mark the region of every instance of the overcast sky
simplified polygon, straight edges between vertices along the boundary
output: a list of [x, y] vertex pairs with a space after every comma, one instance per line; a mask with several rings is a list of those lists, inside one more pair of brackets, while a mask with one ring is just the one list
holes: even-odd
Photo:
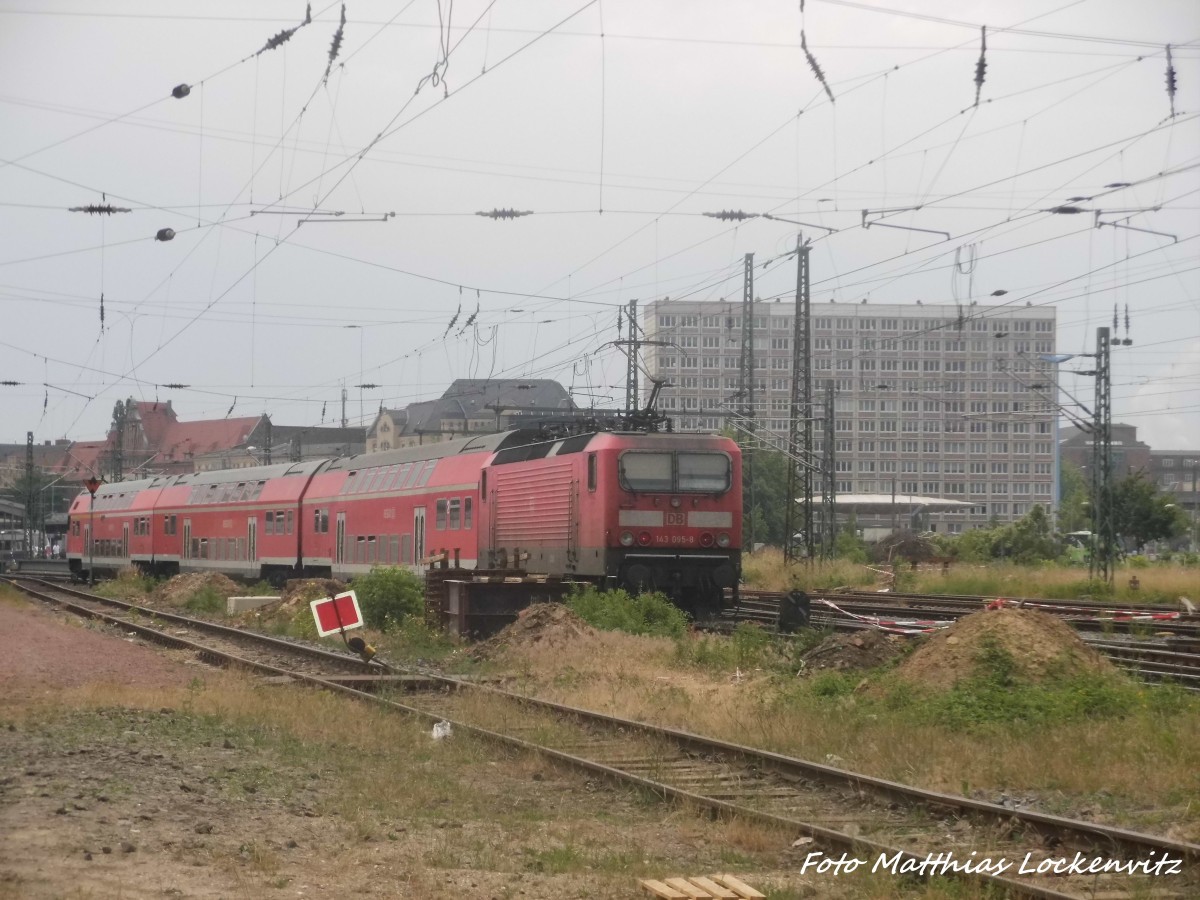
[[[1096, 329], [1129, 305], [1133, 345], [1113, 348], [1114, 416], [1158, 449], [1200, 448], [1200, 10], [1195, 0], [817, 0], [776, 2], [601, 0], [348, 1], [341, 49], [325, 79], [342, 5], [313, 3], [312, 20], [275, 49], [258, 50], [306, 17], [301, 0], [187, 3], [140, 0], [0, 0], [0, 381], [0, 441], [102, 438], [118, 399], [171, 400], [181, 419], [270, 414], [277, 425], [338, 424], [343, 384], [350, 423], [371, 422], [375, 409], [438, 396], [454, 377], [546, 377], [562, 381], [583, 405], [621, 402], [625, 362], [614, 347], [619, 306], [664, 297], [740, 300], [743, 254], [763, 263], [795, 247], [796, 226], [759, 218], [737, 224], [700, 215], [732, 208], [836, 228], [811, 228], [813, 301], [1054, 304], [1062, 353], [1093, 351]], [[796, 270], [790, 258], [756, 271], [756, 294], [791, 302]], [[1063, 386], [1091, 407], [1093, 379], [1068, 373], [1093, 366], [1088, 358], [1065, 361]], [[862, 227], [863, 211], [922, 206], [881, 220], [903, 228]], [[987, 25], [986, 77], [975, 106], [981, 25]], [[132, 211], [103, 216], [67, 210], [105, 202]], [[475, 216], [493, 208], [533, 212], [515, 220]], [[1169, 42], [1176, 76], [1173, 117], [1166, 75]], [[801, 28], [834, 103], [801, 50]]]

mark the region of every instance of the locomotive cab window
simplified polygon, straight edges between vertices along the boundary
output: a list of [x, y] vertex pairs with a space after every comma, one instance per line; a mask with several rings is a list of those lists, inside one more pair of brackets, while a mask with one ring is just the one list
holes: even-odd
[[730, 488], [730, 462], [728, 457], [719, 453], [678, 453], [677, 460], [678, 491], [721, 493]]
[[723, 453], [673, 453], [630, 451], [621, 455], [619, 462], [620, 486], [631, 492], [668, 492], [723, 493], [731, 487], [731, 465], [729, 457]]
[[620, 456], [620, 472], [622, 485], [627, 489], [636, 492], [665, 492], [673, 490], [672, 463], [672, 454], [653, 452], [626, 452]]

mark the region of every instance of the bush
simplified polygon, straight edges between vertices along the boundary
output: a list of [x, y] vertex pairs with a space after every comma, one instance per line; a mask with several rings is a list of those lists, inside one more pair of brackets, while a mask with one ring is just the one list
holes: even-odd
[[401, 624], [410, 617], [422, 617], [424, 608], [424, 588], [420, 579], [405, 568], [376, 566], [368, 574], [354, 578], [352, 586], [357, 596], [366, 625], [385, 632]]
[[660, 593], [646, 593], [632, 596], [624, 590], [602, 591], [592, 585], [570, 595], [565, 602], [568, 608], [591, 625], [604, 630], [616, 630], [633, 634], [678, 637], [686, 632], [688, 619], [684, 612]]

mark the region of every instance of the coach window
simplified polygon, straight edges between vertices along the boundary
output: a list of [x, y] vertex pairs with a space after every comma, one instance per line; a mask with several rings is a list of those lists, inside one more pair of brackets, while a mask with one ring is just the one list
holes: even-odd
[[465, 530], [471, 530], [473, 523], [473, 498], [468, 496], [463, 501], [463, 516], [464, 522], [463, 526]]
[[597, 455], [594, 453], [589, 453], [587, 460], [587, 468], [588, 490], [595, 491], [597, 487]]
[[436, 530], [445, 530], [447, 526], [447, 508], [448, 504], [446, 499], [438, 499], [436, 502], [436, 519], [435, 526]]
[[286, 513], [286, 533], [290, 535], [293, 533], [294, 527], [294, 514], [292, 510], [288, 510]]
[[265, 512], [264, 535], [270, 535], [274, 534], [274, 517], [275, 515], [273, 511], [269, 511]]
[[320, 511], [321, 521], [321, 527], [320, 529], [322, 533], [327, 533], [329, 530], [329, 509], [324, 509]]
[[461, 498], [450, 498], [448, 501], [449, 530], [460, 530]]
[[424, 487], [430, 479], [437, 461], [438, 460], [428, 460], [425, 463], [421, 471], [421, 475], [416, 484], [417, 487]]
[[677, 457], [678, 475], [678, 490], [683, 491], [714, 493], [723, 493], [730, 488], [730, 459], [723, 453], [678, 453]]

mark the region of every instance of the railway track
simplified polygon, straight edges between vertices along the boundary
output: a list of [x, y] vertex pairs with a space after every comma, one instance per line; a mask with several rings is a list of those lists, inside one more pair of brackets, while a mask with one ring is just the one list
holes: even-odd
[[[1129, 671], [1146, 683], [1170, 682], [1189, 690], [1200, 691], [1200, 616], [1185, 614], [1177, 620], [1144, 622], [1135, 621], [1108, 623], [1080, 617], [1115, 611], [1068, 601], [1018, 601], [1059, 616], [1078, 631], [1081, 638], [1116, 666]], [[935, 595], [855, 593], [837, 594], [812, 593], [812, 601], [829, 600], [837, 609], [814, 602], [811, 623], [814, 627], [848, 631], [873, 628], [872, 619], [895, 624], [898, 628], [935, 628], [985, 608], [987, 597], [943, 597]], [[744, 620], [771, 627], [777, 622], [782, 592], [751, 591], [743, 593], [740, 607], [727, 612], [718, 625], [727, 629]], [[1119, 610], [1141, 616], [1164, 612], [1162, 607], [1124, 606]], [[1152, 638], [1139, 638], [1129, 632], [1150, 629], [1159, 636]], [[1116, 631], [1106, 625], [1119, 626]]]
[[[832, 858], [863, 859], [893, 871], [954, 875], [987, 883], [1006, 895], [1043, 898], [1146, 896], [1193, 896], [1200, 887], [1200, 846], [1110, 827], [933, 792], [757, 749], [548, 702], [429, 672], [397, 673], [380, 664], [365, 664], [355, 657], [183, 617], [160, 613], [58, 586], [14, 578], [13, 583], [32, 596], [114, 624], [170, 646], [187, 646], [207, 660], [356, 696], [478, 737], [533, 751], [600, 778], [635, 785], [659, 797], [778, 828], [796, 836], [806, 864]], [[1073, 863], [1081, 869], [1107, 862], [1159, 866], [1159, 875], [1109, 873], [1051, 874], [1037, 868]], [[944, 870], [949, 863], [981, 866], [973, 873]], [[396, 687], [424, 688], [398, 699]]]

